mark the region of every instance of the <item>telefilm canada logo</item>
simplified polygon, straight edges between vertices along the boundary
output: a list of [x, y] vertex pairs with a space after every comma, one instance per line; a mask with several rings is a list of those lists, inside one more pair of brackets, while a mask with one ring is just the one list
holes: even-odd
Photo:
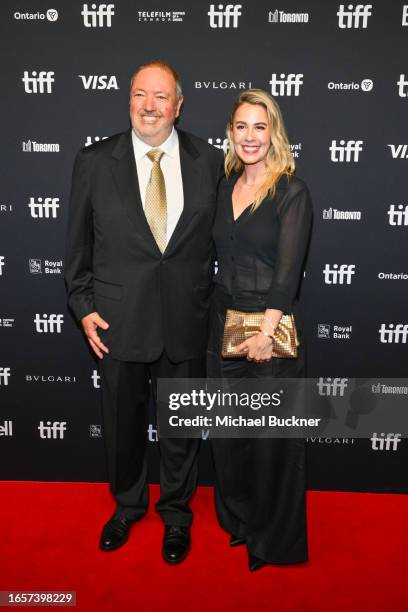
[[273, 11], [268, 11], [268, 22], [274, 24], [278, 23], [293, 24], [305, 24], [309, 22], [309, 13], [291, 13], [276, 9]]
[[14, 324], [15, 320], [14, 318], [0, 318], [0, 327], [7, 328], [12, 328]]
[[143, 10], [138, 12], [138, 21], [146, 23], [148, 22], [173, 23], [178, 23], [183, 22], [186, 13], [185, 11], [165, 10], [157, 10], [153, 11]]
[[211, 3], [208, 13], [210, 27], [214, 29], [227, 28], [238, 28], [239, 22], [239, 17], [242, 16], [242, 4], [229, 4], [225, 5], [221, 4], [215, 5]]
[[317, 337], [320, 339], [331, 339], [338, 340], [342, 341], [351, 339], [353, 328], [352, 330], [352, 325], [328, 324], [319, 323], [317, 330]]
[[22, 142], [22, 151], [28, 153], [35, 153], [39, 152], [41, 153], [46, 152], [56, 153], [60, 152], [60, 143], [41, 143], [30, 139]]
[[83, 24], [86, 28], [107, 27], [112, 27], [112, 18], [115, 14], [115, 4], [94, 4], [84, 4], [81, 13], [83, 17]]
[[43, 21], [47, 20], [51, 22], [57, 22], [59, 15], [57, 10], [51, 8], [44, 12], [39, 11], [35, 12], [22, 12], [18, 11], [14, 12], [13, 16], [15, 20], [30, 21]]

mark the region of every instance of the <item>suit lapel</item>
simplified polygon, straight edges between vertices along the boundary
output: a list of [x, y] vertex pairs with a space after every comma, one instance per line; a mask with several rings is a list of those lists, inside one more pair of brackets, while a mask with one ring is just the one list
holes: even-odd
[[165, 251], [166, 255], [174, 249], [180, 239], [198, 210], [199, 192], [200, 187], [201, 173], [199, 161], [199, 153], [186, 133], [178, 129], [180, 160], [183, 188], [183, 197], [184, 201], [183, 210]]
[[127, 132], [123, 133], [112, 153], [112, 173], [126, 213], [136, 230], [149, 244], [159, 256], [162, 255], [152, 234], [144, 212], [140, 192], [136, 165], [131, 136], [131, 129]]

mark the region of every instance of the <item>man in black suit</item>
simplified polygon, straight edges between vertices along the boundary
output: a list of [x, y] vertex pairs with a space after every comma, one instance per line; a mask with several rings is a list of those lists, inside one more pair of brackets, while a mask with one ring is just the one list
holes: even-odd
[[[130, 114], [132, 129], [82, 149], [76, 158], [72, 182], [65, 268], [69, 305], [82, 327], [92, 349], [100, 359], [103, 423], [110, 487], [117, 504], [115, 513], [103, 528], [100, 544], [102, 551], [114, 550], [127, 541], [131, 525], [146, 513], [148, 505], [145, 456], [149, 378], [155, 391], [157, 378], [203, 377], [207, 336], [207, 317], [212, 274], [212, 229], [218, 183], [222, 173], [222, 154], [200, 139], [173, 127], [183, 101], [178, 74], [164, 62], [150, 62], [137, 70], [132, 77], [130, 96]], [[168, 563], [178, 563], [186, 557], [190, 548], [190, 529], [192, 514], [188, 504], [196, 486], [198, 439], [160, 439], [160, 498], [156, 507], [165, 525], [163, 556]]]

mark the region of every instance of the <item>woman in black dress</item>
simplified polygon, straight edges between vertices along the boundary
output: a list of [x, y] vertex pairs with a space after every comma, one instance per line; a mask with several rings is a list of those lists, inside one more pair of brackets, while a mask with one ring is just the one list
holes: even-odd
[[[294, 176], [294, 164], [279, 107], [273, 97], [261, 90], [253, 89], [241, 93], [233, 109], [227, 129], [229, 148], [225, 162], [226, 177], [220, 186], [213, 236], [216, 247], [218, 264], [212, 303], [207, 366], [209, 378], [300, 377], [305, 376], [305, 360], [298, 306], [296, 298], [311, 227], [312, 210], [309, 192], [304, 182]], [[301, 439], [236, 439], [212, 439], [212, 448], [216, 473], [215, 496], [217, 514], [222, 527], [231, 534], [231, 545], [246, 544], [249, 556], [249, 566], [252, 571], [270, 563], [283, 564], [307, 561], [305, 493], [305, 441]], [[237, 347], [243, 358], [223, 359], [220, 355], [227, 307], [251, 313], [266, 310], [260, 332]], [[297, 359], [272, 358], [272, 335], [283, 313], [293, 313], [301, 343]]]

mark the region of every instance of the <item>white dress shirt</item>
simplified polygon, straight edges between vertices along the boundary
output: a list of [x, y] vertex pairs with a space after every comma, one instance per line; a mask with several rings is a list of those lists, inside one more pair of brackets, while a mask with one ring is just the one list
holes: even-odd
[[144, 210], [145, 206], [145, 199], [147, 186], [150, 178], [153, 162], [145, 155], [153, 148], [162, 150], [164, 154], [161, 159], [160, 164], [164, 177], [166, 191], [167, 209], [167, 232], [166, 243], [168, 243], [182, 212], [184, 204], [183, 185], [181, 171], [179, 149], [179, 141], [177, 133], [173, 126], [172, 131], [167, 140], [157, 147], [153, 147], [143, 142], [132, 129], [132, 140], [137, 171], [141, 198]]

